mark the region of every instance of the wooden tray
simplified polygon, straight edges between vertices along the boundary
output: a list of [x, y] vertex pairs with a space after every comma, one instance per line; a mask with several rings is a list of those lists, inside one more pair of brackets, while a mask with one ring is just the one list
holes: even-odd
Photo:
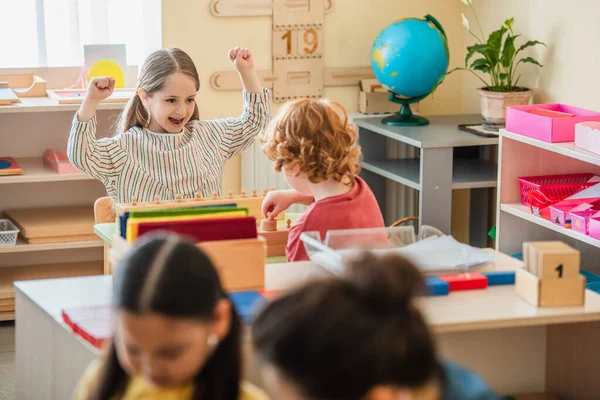
[[10, 210], [5, 211], [6, 217], [12, 221], [20, 230], [21, 236], [30, 244], [97, 240], [97, 236], [94, 233], [94, 215], [93, 206], [75, 206], [71, 207], [64, 207]]
[[[54, 89], [47, 91], [49, 98], [56, 100], [58, 104], [78, 104], [82, 103], [88, 89]], [[136, 94], [136, 89], [129, 89], [123, 88], [121, 89], [115, 89], [112, 95], [106, 99], [102, 100], [101, 103], [125, 103]]]
[[46, 97], [46, 81], [38, 76], [31, 74], [23, 74], [19, 75], [15, 74], [16, 75], [0, 75], [0, 87], [2, 87], [3, 83], [8, 85], [4, 87], [10, 88], [17, 96], [22, 98], [29, 97]]

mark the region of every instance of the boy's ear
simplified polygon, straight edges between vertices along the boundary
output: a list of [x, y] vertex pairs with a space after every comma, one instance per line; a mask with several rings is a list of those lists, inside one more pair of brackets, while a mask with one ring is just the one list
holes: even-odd
[[230, 329], [231, 325], [231, 309], [232, 305], [229, 300], [221, 299], [217, 304], [215, 308], [215, 312], [213, 329], [213, 333], [218, 337], [219, 341], [223, 340], [227, 335]]

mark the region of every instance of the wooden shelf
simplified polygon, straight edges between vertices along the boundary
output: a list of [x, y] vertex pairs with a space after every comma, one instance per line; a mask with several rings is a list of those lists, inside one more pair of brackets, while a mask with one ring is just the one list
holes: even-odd
[[[0, 298], [4, 301], [10, 301], [15, 298], [14, 291], [14, 282], [73, 277], [103, 275], [103, 261], [90, 261], [88, 262], [76, 262], [57, 264], [31, 265], [14, 267], [6, 267], [0, 268]], [[0, 321], [14, 320], [14, 308], [13, 310], [0, 312]]]
[[44, 165], [41, 157], [35, 157], [31, 158], [16, 158], [17, 163], [19, 164], [24, 171], [25, 174], [8, 176], [0, 176], [0, 184], [30, 183], [49, 182], [74, 181], [83, 180], [91, 180], [95, 179], [85, 173], [71, 174], [59, 174]]
[[[454, 163], [452, 189], [492, 188], [497, 186], [497, 165], [491, 162], [480, 159], [457, 158]], [[417, 190], [421, 190], [420, 173], [420, 160], [416, 158], [411, 159], [373, 160], [366, 160], [361, 163], [362, 168]]]
[[522, 219], [564, 235], [582, 242], [586, 243], [595, 247], [600, 248], [600, 241], [589, 236], [582, 234], [571, 229], [567, 229], [555, 224], [545, 218], [534, 216], [536, 215], [531, 214], [529, 207], [525, 206], [520, 203], [505, 203], [500, 206], [501, 211], [505, 212]]
[[[80, 108], [80, 104], [57, 104], [56, 101], [47, 97], [34, 97], [32, 98], [21, 98], [21, 103], [17, 103], [9, 106], [0, 106], [0, 113], [13, 113], [36, 112], [49, 112], [64, 111], [75, 112]], [[100, 103], [97, 108], [97, 110], [119, 110], [123, 108], [126, 103]]]
[[[38, 251], [67, 250], [89, 248], [98, 248], [102, 247], [104, 242], [100, 240], [73, 242], [59, 243], [37, 244], [27, 244], [20, 236], [15, 246], [8, 246], [4, 245], [0, 246], [0, 254], [11, 253], [31, 252]], [[0, 269], [1, 274], [2, 269]]]
[[540, 148], [551, 152], [559, 154], [599, 166], [600, 166], [600, 155], [578, 148], [574, 142], [560, 143], [549, 143], [511, 132], [505, 130], [501, 130], [501, 135], [504, 137]]

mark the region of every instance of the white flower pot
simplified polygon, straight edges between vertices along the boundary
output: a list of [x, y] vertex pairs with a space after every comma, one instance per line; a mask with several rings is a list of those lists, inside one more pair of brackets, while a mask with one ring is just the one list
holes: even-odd
[[492, 131], [496, 131], [505, 127], [506, 117], [506, 107], [510, 106], [523, 105], [528, 105], [533, 94], [533, 90], [526, 88], [517, 88], [520, 90], [509, 92], [495, 92], [482, 88], [478, 89], [480, 96], [481, 111], [483, 120], [483, 128]]

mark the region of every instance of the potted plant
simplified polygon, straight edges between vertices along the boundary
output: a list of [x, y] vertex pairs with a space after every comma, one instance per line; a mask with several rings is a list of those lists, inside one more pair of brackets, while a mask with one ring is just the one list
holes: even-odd
[[[513, 18], [506, 19], [501, 28], [491, 33], [486, 40], [471, 0], [460, 0], [470, 8], [473, 13], [479, 29], [479, 33], [475, 33], [471, 29], [469, 21], [465, 15], [461, 13], [463, 25], [476, 40], [475, 44], [467, 47], [467, 54], [465, 60], [465, 66], [452, 69], [447, 74], [459, 70], [463, 70], [471, 72], [486, 85], [479, 88], [483, 125], [483, 129], [495, 131], [505, 126], [506, 107], [508, 106], [528, 104], [533, 94], [533, 90], [518, 85], [520, 77], [518, 71], [519, 65], [528, 63], [543, 67], [538, 61], [531, 57], [521, 57], [521, 52], [526, 49], [538, 45], [547, 46], [539, 41], [533, 39], [516, 48], [516, 40], [522, 35], [513, 33]], [[490, 83], [481, 77], [479, 73], [488, 74]]]

